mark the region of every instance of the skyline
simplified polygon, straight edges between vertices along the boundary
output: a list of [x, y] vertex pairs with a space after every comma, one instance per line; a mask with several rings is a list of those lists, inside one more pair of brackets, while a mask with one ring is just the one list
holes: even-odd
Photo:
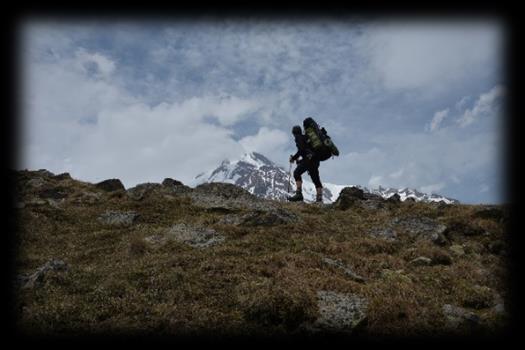
[[257, 151], [287, 169], [288, 155], [296, 152], [290, 129], [310, 115], [324, 126], [341, 151], [341, 156], [321, 163], [321, 180], [336, 184], [353, 184], [371, 187], [413, 188], [429, 193], [437, 193], [468, 203], [503, 203], [502, 137], [507, 80], [504, 76], [503, 47], [504, 30], [498, 21], [377, 21], [350, 18], [335, 20], [296, 21], [234, 20], [225, 19], [163, 22], [65, 22], [28, 20], [21, 33], [23, 130], [21, 167], [70, 173], [75, 178], [93, 182], [119, 177], [126, 187], [171, 177], [187, 183], [198, 174], [215, 167], [224, 159], [234, 159], [246, 152]]

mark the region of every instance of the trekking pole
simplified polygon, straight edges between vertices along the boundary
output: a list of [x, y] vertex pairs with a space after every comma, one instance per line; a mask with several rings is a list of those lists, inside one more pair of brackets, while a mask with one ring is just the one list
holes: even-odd
[[292, 162], [290, 162], [289, 173], [289, 178], [287, 192], [288, 193], [290, 192], [290, 188], [291, 174]]

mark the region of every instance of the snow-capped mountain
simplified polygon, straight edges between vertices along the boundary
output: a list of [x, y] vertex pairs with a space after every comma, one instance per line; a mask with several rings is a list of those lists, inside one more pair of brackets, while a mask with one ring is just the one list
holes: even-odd
[[[212, 182], [219, 182], [232, 183], [245, 189], [256, 196], [270, 199], [285, 200], [287, 196], [293, 195], [295, 188], [295, 183], [293, 176], [289, 176], [288, 170], [279, 166], [258, 152], [245, 153], [239, 160], [225, 160], [216, 168], [200, 174], [196, 176], [191, 186], [196, 186], [203, 183]], [[340, 185], [323, 182], [323, 199], [325, 203], [335, 202], [343, 188], [353, 186], [358, 187], [367, 192], [379, 195], [384, 198], [388, 198], [397, 193], [403, 201], [410, 197], [417, 201], [434, 202], [443, 201], [448, 204], [457, 203], [456, 200], [434, 194], [427, 194], [411, 189], [406, 188], [401, 190], [390, 188], [369, 189], [358, 185]], [[312, 182], [307, 180], [308, 176], [306, 173], [303, 177], [303, 194], [305, 201], [310, 202], [315, 200], [316, 193], [315, 186]]]

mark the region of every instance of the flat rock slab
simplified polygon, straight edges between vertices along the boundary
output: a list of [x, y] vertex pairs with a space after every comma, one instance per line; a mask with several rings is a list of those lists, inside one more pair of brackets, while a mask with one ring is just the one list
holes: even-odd
[[220, 243], [224, 241], [224, 236], [220, 235], [214, 230], [209, 228], [196, 226], [182, 223], [173, 226], [167, 231], [166, 236], [169, 239], [174, 239], [180, 242], [182, 242], [196, 248], [202, 248], [209, 247], [216, 244]]
[[98, 217], [98, 221], [105, 224], [115, 226], [129, 226], [133, 224], [140, 215], [137, 213], [132, 211], [126, 212], [108, 211]]
[[18, 285], [23, 289], [32, 289], [38, 287], [42, 285], [47, 274], [52, 271], [67, 271], [68, 267], [66, 263], [61, 260], [51, 260], [39, 268], [32, 274], [28, 276], [18, 276], [17, 279]]
[[326, 257], [325, 256], [322, 260], [325, 264], [336, 267], [342, 270], [348, 277], [357, 282], [363, 283], [366, 282], [366, 279], [360, 276], [355, 273], [347, 266], [340, 261], [331, 259]]
[[276, 209], [271, 209], [267, 211], [257, 211], [242, 215], [238, 215], [232, 214], [224, 216], [219, 222], [219, 224], [223, 224], [241, 226], [272, 226], [299, 222], [299, 218], [296, 214], [284, 209], [278, 208]]
[[395, 241], [397, 237], [397, 235], [393, 229], [389, 228], [375, 228], [369, 231], [369, 235], [373, 237], [382, 239], [388, 241]]
[[318, 304], [320, 316], [314, 323], [315, 328], [324, 330], [350, 332], [365, 323], [367, 318], [367, 300], [354, 294], [342, 294], [331, 291], [318, 291]]
[[439, 245], [442, 245], [447, 241], [444, 234], [448, 227], [430, 218], [426, 217], [413, 217], [411, 218], [395, 218], [392, 222], [393, 225], [406, 232], [412, 237], [428, 239]]

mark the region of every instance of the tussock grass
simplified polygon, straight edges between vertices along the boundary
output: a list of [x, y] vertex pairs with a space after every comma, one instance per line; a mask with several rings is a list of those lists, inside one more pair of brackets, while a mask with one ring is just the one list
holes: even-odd
[[[192, 205], [191, 199], [182, 195], [148, 195], [139, 201], [129, 198], [124, 191], [105, 193], [88, 184], [73, 180], [51, 181], [49, 186], [59, 185], [71, 192], [60, 210], [48, 205], [29, 205], [18, 211], [16, 266], [19, 274], [30, 274], [51, 259], [61, 259], [70, 266], [67, 272], [53, 272], [47, 275], [41, 287], [17, 292], [18, 327], [30, 333], [61, 334], [109, 333], [114, 334], [134, 332], [160, 334], [196, 335], [201, 333], [222, 335], [249, 334], [296, 334], [318, 317], [316, 293], [320, 290], [357, 294], [368, 300], [368, 320], [364, 332], [368, 334], [404, 336], [438, 334], [447, 328], [441, 306], [450, 304], [468, 308], [483, 317], [482, 325], [489, 332], [503, 327], [504, 317], [492, 312], [495, 292], [505, 299], [506, 257], [490, 253], [487, 246], [495, 240], [505, 241], [505, 227], [495, 220], [474, 217], [478, 206], [458, 205], [439, 207], [433, 204], [415, 203], [387, 204], [384, 209], [374, 210], [352, 206], [346, 210], [295, 203], [283, 203], [278, 205], [300, 217], [299, 222], [272, 226], [239, 226], [218, 223], [227, 213], [202, 209]], [[488, 231], [489, 235], [464, 236], [454, 233], [453, 244], [464, 245], [465, 255], [455, 257], [449, 249], [450, 243], [440, 247], [428, 240], [416, 239], [397, 229], [398, 239], [390, 241], [370, 236], [370, 229], [390, 227], [394, 218], [427, 217], [444, 224]], [[194, 248], [174, 240], [147, 242], [148, 237], [163, 237], [169, 228], [179, 222], [212, 228], [225, 237], [225, 242], [206, 248]], [[140, 216], [132, 226], [109, 226], [96, 219], [106, 211], [136, 211]], [[323, 263], [323, 257], [338, 260], [366, 279], [366, 283], [353, 282], [342, 270]], [[99, 193], [99, 203], [76, 203], [84, 192]], [[431, 266], [412, 266], [409, 261], [424, 255], [434, 262]], [[250, 212], [242, 209], [238, 214]]]

